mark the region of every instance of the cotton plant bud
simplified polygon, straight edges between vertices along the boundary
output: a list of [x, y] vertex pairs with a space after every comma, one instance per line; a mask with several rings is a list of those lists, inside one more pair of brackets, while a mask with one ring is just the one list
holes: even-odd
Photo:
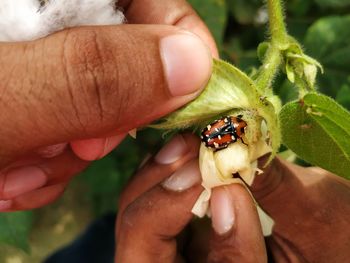
[[292, 39], [292, 43], [288, 45], [285, 49], [284, 53], [285, 69], [287, 76], [290, 82], [295, 83], [297, 86], [311, 90], [313, 90], [315, 85], [316, 78], [318, 69], [323, 73], [323, 68], [321, 64], [316, 60], [304, 54], [302, 49], [300, 45], [298, 44], [296, 40]]
[[[251, 79], [237, 68], [221, 60], [214, 60], [213, 72], [208, 84], [199, 97], [182, 108], [171, 114], [157, 124], [150, 126], [154, 128], [169, 130], [194, 129], [192, 130], [204, 129], [201, 134], [203, 143], [200, 148], [199, 157], [199, 165], [202, 177], [202, 183], [204, 190], [199, 197], [192, 210], [195, 215], [201, 217], [208, 213], [212, 188], [219, 186], [237, 183], [251, 185], [256, 174], [261, 172], [257, 166], [257, 159], [269, 152], [272, 160], [280, 144], [280, 130], [277, 116], [282, 104], [276, 96], [261, 94]], [[272, 234], [273, 221], [258, 205], [257, 208], [264, 235]], [[244, 121], [244, 126], [239, 123], [231, 123]], [[225, 126], [228, 121], [230, 126]]]

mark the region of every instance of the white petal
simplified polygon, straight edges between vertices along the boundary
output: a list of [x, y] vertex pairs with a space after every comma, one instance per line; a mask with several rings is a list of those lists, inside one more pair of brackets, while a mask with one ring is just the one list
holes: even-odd
[[235, 179], [231, 177], [229, 178], [225, 178], [221, 175], [219, 170], [217, 169], [214, 157], [214, 152], [211, 148], [207, 148], [203, 143], [200, 148], [199, 161], [199, 165], [202, 177], [202, 186], [205, 188], [197, 200], [193, 208], [192, 209], [192, 213], [202, 218], [208, 212], [209, 206], [209, 202], [211, 195], [211, 189], [218, 186], [231, 184], [234, 183], [242, 183], [240, 179]]
[[201, 144], [199, 156], [199, 165], [202, 177], [202, 184], [205, 188], [210, 189], [214, 187], [222, 184], [223, 180], [223, 179], [218, 169], [217, 169], [214, 157], [214, 151], [210, 148], [207, 147], [203, 144]]
[[254, 180], [256, 171], [257, 164], [257, 160], [250, 165], [252, 166], [247, 169], [243, 170], [242, 169], [239, 173], [240, 177], [242, 178], [247, 185], [251, 186]]
[[270, 236], [272, 233], [273, 228], [274, 224], [274, 220], [265, 212], [262, 209], [258, 204], [257, 206], [257, 210], [259, 217], [262, 229], [262, 231], [264, 236]]
[[209, 202], [211, 194], [211, 190], [209, 189], [205, 189], [201, 194], [194, 205], [191, 212], [199, 217], [205, 217], [203, 216], [207, 213], [209, 206]]
[[131, 130], [127, 133], [133, 138], [136, 139], [137, 133], [137, 129], [136, 128]]

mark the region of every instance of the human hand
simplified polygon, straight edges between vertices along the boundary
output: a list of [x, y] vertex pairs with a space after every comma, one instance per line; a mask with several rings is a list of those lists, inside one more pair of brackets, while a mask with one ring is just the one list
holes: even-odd
[[[183, 105], [197, 96], [209, 78], [211, 70], [211, 58], [210, 51], [197, 36], [204, 40], [210, 48], [213, 55], [217, 57], [217, 52], [213, 39], [204, 24], [184, 0], [149, 1], [133, 0], [125, 0], [118, 3], [125, 9], [125, 14], [131, 25], [74, 28], [62, 31], [40, 40], [22, 43], [0, 43], [0, 110], [0, 211], [12, 211], [37, 208], [51, 202], [61, 195], [70, 178], [85, 168], [89, 161], [101, 158], [118, 145], [128, 131], [151, 122]], [[193, 32], [196, 37], [185, 30]]]
[[[295, 262], [340, 263], [347, 262], [350, 257], [350, 230], [349, 226], [350, 210], [350, 182], [319, 168], [304, 168], [276, 158], [265, 170], [263, 175], [257, 176], [251, 189], [255, 197], [261, 206], [275, 221], [273, 235], [266, 240], [276, 262], [280, 263], [289, 262]], [[266, 160], [260, 159], [261, 167]]]
[[267, 262], [264, 242], [255, 205], [248, 191], [241, 185], [232, 185], [213, 189], [211, 204], [211, 211], [214, 230], [211, 237], [211, 247], [205, 247], [206, 241], [198, 254], [187, 247], [182, 251], [181, 246], [177, 246], [176, 238], [190, 222], [193, 217], [191, 210], [202, 190], [200, 173], [198, 165], [198, 157], [199, 141], [197, 137], [188, 134], [176, 136], [152, 159], [145, 164], [138, 172], [122, 194], [118, 212], [116, 239], [117, 245], [116, 262], [163, 262], [184, 262], [183, 259], [190, 260], [185, 262], [205, 262], [204, 258], [208, 258], [208, 262]]
[[[345, 262], [350, 255], [349, 247], [350, 237], [347, 219], [350, 214], [350, 199], [349, 182], [319, 168], [303, 168], [276, 158], [265, 170], [263, 175], [257, 176], [251, 190], [263, 209], [275, 219], [275, 226], [272, 236], [267, 238], [267, 244], [275, 262], [335, 262]], [[180, 259], [180, 250], [176, 250], [176, 237], [192, 219], [191, 209], [202, 189], [199, 185], [200, 180], [198, 168], [192, 164], [198, 162], [197, 155], [198, 143], [196, 138], [185, 135], [185, 142], [189, 150], [180, 150], [176, 146], [183, 145], [182, 140], [174, 139], [167, 148], [180, 157], [171, 159], [164, 165], [159, 159], [160, 154], [140, 170], [122, 195], [117, 224], [117, 262], [142, 262], [173, 262]], [[262, 236], [254, 205], [249, 195], [239, 184], [214, 189], [211, 202], [212, 225], [215, 230], [211, 236], [205, 236], [203, 228], [199, 231], [202, 239], [210, 240], [210, 248], [203, 240], [199, 242], [201, 247], [187, 244], [187, 255], [201, 254], [199, 260], [191, 258], [190, 262], [266, 262], [266, 253]], [[165, 179], [176, 170], [176, 174], [185, 174], [181, 179]], [[267, 158], [263, 158], [259, 161], [261, 168]], [[189, 239], [198, 242], [198, 238], [193, 237]], [[179, 191], [172, 191], [168, 189], [176, 189]]]

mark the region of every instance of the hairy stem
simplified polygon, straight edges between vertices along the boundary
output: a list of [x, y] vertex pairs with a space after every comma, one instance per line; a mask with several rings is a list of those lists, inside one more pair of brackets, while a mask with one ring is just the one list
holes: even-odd
[[267, 4], [269, 17], [269, 28], [271, 36], [271, 42], [278, 42], [276, 43], [282, 44], [286, 41], [287, 37], [286, 27], [284, 21], [283, 9], [282, 8], [281, 0], [267, 0]]
[[282, 58], [280, 52], [280, 51], [275, 45], [271, 45], [267, 51], [264, 58], [263, 63], [263, 64], [259, 69], [257, 76], [255, 80], [257, 87], [262, 94], [266, 95], [270, 95], [271, 94], [266, 94], [268, 91], [273, 92], [270, 88], [282, 62]]
[[271, 37], [270, 47], [268, 49], [266, 53], [263, 61], [263, 65], [260, 67], [256, 77], [256, 84], [259, 90], [265, 95], [270, 95], [272, 92], [270, 88], [273, 81], [280, 68], [282, 61], [281, 48], [284, 44], [288, 42], [288, 35], [286, 31], [286, 27], [284, 21], [283, 11], [282, 7], [281, 0], [267, 0], [267, 4], [269, 17], [269, 29]]

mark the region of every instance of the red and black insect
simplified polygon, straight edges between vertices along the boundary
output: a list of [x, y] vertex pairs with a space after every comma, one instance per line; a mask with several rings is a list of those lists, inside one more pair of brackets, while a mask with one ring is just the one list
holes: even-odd
[[240, 119], [244, 116], [238, 115], [237, 117], [231, 116], [227, 116], [215, 121], [204, 128], [201, 134], [201, 140], [205, 143], [206, 147], [214, 148], [216, 150], [220, 150], [226, 148], [230, 144], [236, 142], [239, 138], [243, 144], [248, 145], [243, 141], [242, 136], [244, 135], [247, 124], [244, 120]]

